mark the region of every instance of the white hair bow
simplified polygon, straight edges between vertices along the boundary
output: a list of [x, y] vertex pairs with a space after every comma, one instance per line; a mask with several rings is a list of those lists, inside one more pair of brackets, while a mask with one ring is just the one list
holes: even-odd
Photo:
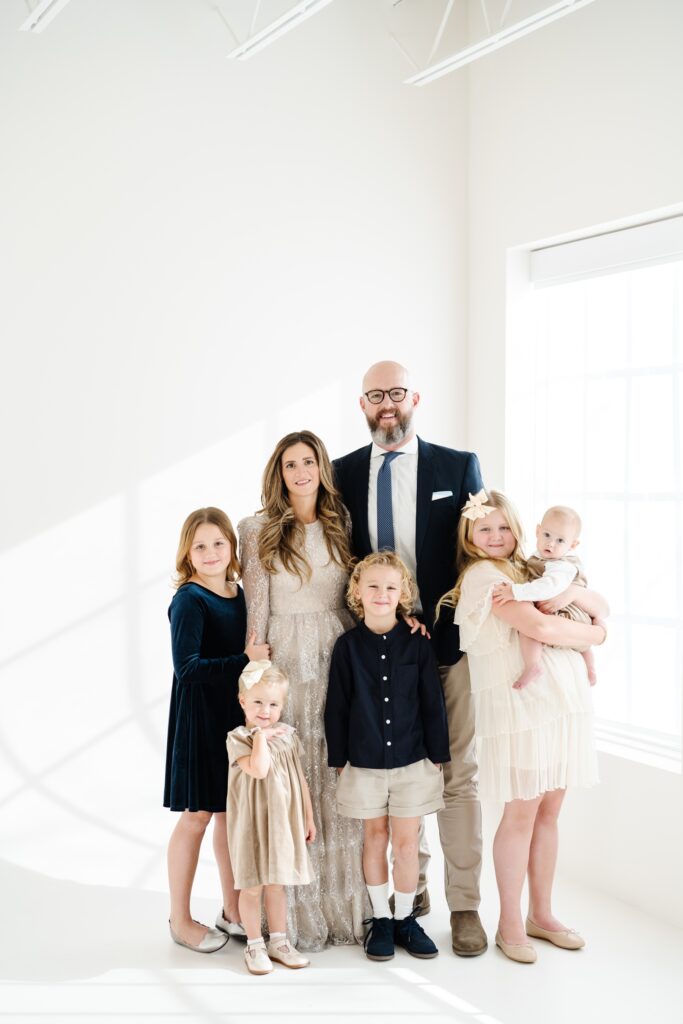
[[462, 508], [461, 515], [465, 518], [471, 520], [475, 520], [483, 518], [491, 512], [495, 511], [495, 507], [484, 504], [488, 499], [487, 494], [483, 488], [475, 495], [469, 494], [469, 499]]
[[240, 677], [240, 681], [245, 690], [249, 689], [260, 681], [263, 675], [272, 665], [271, 661], [265, 659], [257, 661], [250, 661], [243, 671]]

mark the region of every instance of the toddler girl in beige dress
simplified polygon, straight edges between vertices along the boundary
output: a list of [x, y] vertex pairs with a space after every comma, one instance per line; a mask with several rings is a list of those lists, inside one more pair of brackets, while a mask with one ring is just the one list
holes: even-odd
[[[288, 678], [268, 661], [249, 662], [239, 679], [239, 700], [247, 722], [227, 735], [229, 773], [227, 816], [228, 841], [236, 888], [240, 890], [239, 902], [240, 916], [247, 933], [246, 966], [250, 973], [260, 975], [271, 973], [274, 960], [290, 968], [304, 968], [311, 962], [299, 953], [287, 939], [285, 885], [306, 885], [312, 880], [307, 844], [314, 841], [316, 833], [310, 796], [300, 761], [301, 744], [292, 725], [278, 724], [288, 689]], [[261, 898], [263, 892], [270, 939], [266, 946], [261, 933]]]

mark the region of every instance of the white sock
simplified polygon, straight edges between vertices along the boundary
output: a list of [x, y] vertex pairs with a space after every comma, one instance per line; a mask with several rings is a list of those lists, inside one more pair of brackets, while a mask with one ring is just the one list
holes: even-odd
[[279, 932], [274, 933], [270, 932], [269, 940], [272, 944], [277, 941], [286, 939], [286, 933], [277, 933]]
[[369, 893], [373, 911], [373, 917], [378, 918], [391, 918], [391, 914], [388, 897], [388, 882], [382, 884], [373, 886], [367, 885], [368, 895]]
[[247, 946], [250, 947], [264, 943], [263, 937], [261, 936], [256, 939], [247, 939]]
[[416, 894], [415, 891], [408, 893], [403, 893], [395, 890], [394, 894], [395, 902], [395, 906], [394, 919], [401, 920], [405, 918], [412, 912], [414, 899]]

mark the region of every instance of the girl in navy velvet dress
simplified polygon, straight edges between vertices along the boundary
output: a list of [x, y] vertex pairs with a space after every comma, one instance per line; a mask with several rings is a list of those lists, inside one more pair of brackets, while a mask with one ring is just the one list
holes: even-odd
[[[243, 722], [237, 695], [239, 676], [249, 661], [269, 658], [268, 644], [255, 644], [253, 634], [245, 647], [246, 611], [243, 592], [236, 582], [240, 574], [235, 534], [229, 519], [220, 509], [209, 507], [192, 512], [183, 524], [176, 559], [176, 593], [169, 608], [174, 674], [169, 718], [164, 805], [181, 813], [168, 845], [168, 865], [171, 906], [169, 925], [174, 942], [200, 952], [213, 952], [227, 942], [230, 934], [243, 937], [227, 843], [226, 812], [228, 768], [226, 734]], [[223, 906], [213, 929], [191, 919], [190, 897], [202, 840], [210, 818], [214, 817], [213, 844], [223, 892]]]

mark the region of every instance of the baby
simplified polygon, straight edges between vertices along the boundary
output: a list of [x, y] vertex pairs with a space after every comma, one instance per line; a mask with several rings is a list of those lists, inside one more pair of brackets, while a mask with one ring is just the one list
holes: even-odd
[[[536, 529], [537, 551], [528, 561], [527, 566], [532, 579], [529, 583], [500, 583], [494, 589], [494, 600], [496, 604], [504, 604], [511, 600], [539, 602], [547, 601], [561, 594], [573, 583], [586, 587], [586, 582], [579, 560], [570, 553], [578, 546], [581, 529], [581, 517], [572, 509], [565, 506], [554, 506], [547, 510]], [[512, 686], [521, 690], [541, 674], [541, 654], [542, 644], [520, 633], [519, 637], [524, 667], [523, 673]], [[591, 619], [587, 612], [573, 604], [569, 604], [556, 613], [580, 622], [590, 623]], [[593, 651], [588, 648], [581, 652], [585, 662], [590, 685], [595, 685], [596, 679]]]

